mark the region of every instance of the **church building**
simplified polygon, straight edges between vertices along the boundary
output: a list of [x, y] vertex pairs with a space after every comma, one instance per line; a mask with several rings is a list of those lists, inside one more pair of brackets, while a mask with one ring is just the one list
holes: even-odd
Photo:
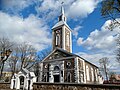
[[64, 8], [62, 6], [61, 9], [61, 13], [58, 19], [58, 21], [52, 28], [52, 45], [53, 49], [50, 54], [41, 61], [40, 66], [41, 66], [40, 71], [40, 76], [39, 81], [42, 82], [48, 82], [52, 83], [56, 82], [63, 83], [96, 83], [100, 83], [99, 68], [95, 65], [91, 63], [83, 58], [77, 55], [72, 53], [72, 31], [70, 27], [68, 25], [66, 21], [66, 17], [64, 12]]

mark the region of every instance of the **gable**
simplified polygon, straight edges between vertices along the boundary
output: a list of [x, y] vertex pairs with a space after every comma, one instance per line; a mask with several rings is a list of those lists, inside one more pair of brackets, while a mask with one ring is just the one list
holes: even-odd
[[75, 56], [75, 55], [64, 50], [59, 48], [57, 48], [51, 52], [51, 53], [42, 61], [47, 60], [60, 59], [61, 58], [68, 57]]

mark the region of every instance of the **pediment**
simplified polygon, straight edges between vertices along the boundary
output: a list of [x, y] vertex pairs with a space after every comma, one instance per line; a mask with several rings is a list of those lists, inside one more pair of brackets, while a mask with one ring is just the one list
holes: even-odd
[[67, 57], [75, 56], [75, 55], [64, 50], [59, 48], [57, 48], [51, 52], [44, 60], [50, 60], [62, 58]]

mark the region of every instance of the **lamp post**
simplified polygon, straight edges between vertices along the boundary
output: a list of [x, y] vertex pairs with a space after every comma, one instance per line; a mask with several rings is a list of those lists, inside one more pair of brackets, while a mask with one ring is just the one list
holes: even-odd
[[6, 50], [5, 49], [1, 52], [0, 57], [1, 55], [0, 64], [0, 81], [2, 77], [2, 74], [4, 66], [5, 61], [6, 61], [12, 52], [10, 49]]

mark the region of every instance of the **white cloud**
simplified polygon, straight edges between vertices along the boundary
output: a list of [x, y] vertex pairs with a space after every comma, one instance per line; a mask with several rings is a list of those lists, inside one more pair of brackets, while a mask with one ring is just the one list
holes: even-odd
[[81, 39], [81, 37], [79, 37], [78, 41], [77, 39], [77, 44], [80, 45], [82, 45], [89, 50], [104, 50], [105, 51], [109, 50], [113, 51], [111, 50], [115, 49], [116, 45], [116, 41], [115, 40], [117, 36], [117, 34], [119, 31], [119, 29], [117, 28], [112, 31], [111, 31], [107, 29], [106, 30], [106, 26], [111, 22], [109, 20], [107, 21], [106, 22], [101, 28], [101, 30], [97, 30], [97, 28], [95, 31], [91, 32], [87, 39], [85, 40]]
[[91, 13], [93, 12], [97, 5], [99, 1], [100, 0], [86, 0], [88, 1], [84, 0], [76, 0], [71, 4], [73, 5], [70, 5], [68, 12], [67, 11], [68, 16], [75, 18], [79, 18], [80, 17], [81, 18], [86, 17]]
[[40, 0], [35, 1], [37, 0], [1, 0], [2, 9], [3, 9], [8, 12], [12, 12], [12, 13], [16, 14], [20, 11], [29, 6], [35, 4], [33, 3], [37, 3], [37, 1], [42, 1]]
[[76, 39], [78, 36], [78, 34], [79, 30], [83, 27], [81, 26], [76, 26], [72, 31], [72, 32]]
[[77, 19], [81, 18], [86, 17], [91, 13], [92, 13], [97, 6], [97, 4], [102, 0], [86, 0], [88, 1], [84, 0], [64, 0], [66, 1], [62, 0], [63, 1], [59, 0], [45, 0], [41, 3], [42, 4], [38, 6], [37, 5], [36, 10], [41, 17], [42, 14], [43, 18], [45, 18], [47, 20], [56, 18], [57, 15], [58, 17], [60, 10], [61, 6], [61, 2], [64, 1], [65, 12], [67, 16], [68, 18], [69, 16], [69, 20], [72, 16], [72, 19]]
[[19, 43], [22, 42], [27, 42], [33, 45], [36, 49], [41, 50], [47, 47], [51, 44], [51, 37], [50, 32], [48, 27], [43, 20], [33, 15], [29, 15], [29, 17], [24, 19], [20, 17], [16, 16], [11, 16], [5, 13], [1, 12], [0, 13], [0, 36], [6, 36], [15, 41]]
[[119, 30], [120, 32], [119, 27], [117, 27], [112, 31], [108, 30], [106, 27], [110, 24], [110, 20], [107, 21], [106, 21], [104, 25], [101, 28], [101, 30], [97, 30], [97, 29], [91, 32], [89, 36], [88, 35], [87, 39], [85, 39], [81, 37], [79, 37], [77, 41], [77, 45], [80, 46], [80, 45], [87, 49], [87, 51], [90, 53], [84, 52], [78, 52], [77, 54], [89, 61], [95, 64], [97, 64], [98, 67], [99, 63], [99, 59], [104, 57], [108, 57], [110, 61], [110, 67], [109, 65], [110, 70], [115, 71], [120, 73], [120, 70], [117, 69], [120, 68], [119, 64], [116, 62], [116, 58], [114, 57], [116, 57], [115, 53], [116, 47], [116, 39], [118, 35]]
[[83, 42], [83, 38], [79, 37], [81, 38], [78, 38], [77, 43], [79, 45], [81, 45]]
[[11, 12], [16, 15], [21, 15], [19, 11], [21, 11], [26, 8], [30, 6], [30, 5], [34, 5], [34, 4], [36, 5], [35, 8], [37, 12], [37, 15], [40, 16], [46, 20], [47, 22], [56, 18], [56, 15], [57, 17], [60, 13], [61, 7], [61, 2], [64, 1], [65, 12], [67, 17], [68, 17], [70, 20], [72, 16], [72, 19], [74, 19], [78, 20], [80, 18], [86, 17], [91, 13], [92, 13], [97, 6], [97, 4], [102, 0], [86, 0], [88, 1], [84, 0], [2, 0], [1, 6], [2, 4], [2, 9], [8, 13], [8, 12], [12, 13]]

